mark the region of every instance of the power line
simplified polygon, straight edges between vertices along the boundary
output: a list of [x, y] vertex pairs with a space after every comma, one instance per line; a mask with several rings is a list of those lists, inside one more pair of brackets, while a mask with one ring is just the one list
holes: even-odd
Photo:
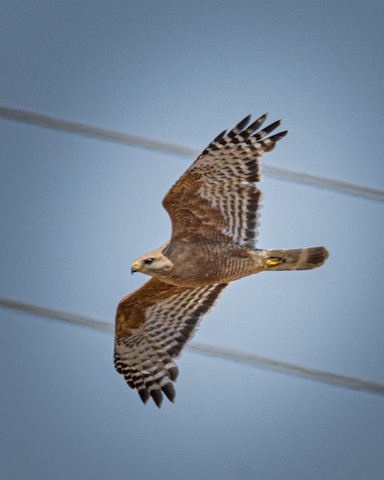
[[171, 144], [156, 141], [140, 136], [133, 135], [76, 122], [69, 121], [31, 112], [0, 106], [0, 116], [15, 121], [36, 125], [42, 127], [78, 134], [83, 136], [101, 139], [136, 147], [179, 156], [189, 158], [196, 156], [196, 150]]
[[[158, 152], [170, 154], [189, 159], [194, 159], [200, 152], [196, 150], [168, 143], [155, 141], [145, 137], [127, 134], [122, 132], [106, 129], [76, 122], [69, 121], [31, 112], [2, 106], [0, 106], [0, 116], [6, 119], [40, 126], [40, 127], [49, 128], [114, 142]], [[381, 202], [384, 202], [384, 191], [372, 188], [341, 181], [272, 166], [264, 165], [263, 168], [266, 173], [271, 176], [282, 180], [304, 184], [341, 193], [360, 197]]]
[[188, 348], [194, 351], [210, 356], [250, 365], [255, 367], [262, 368], [293, 376], [303, 377], [308, 379], [349, 389], [360, 390], [371, 393], [384, 394], [384, 385], [376, 382], [315, 369], [299, 365], [281, 361], [253, 354], [249, 354], [245, 352], [193, 342]]
[[[275, 371], [283, 374], [300, 377], [344, 388], [357, 390], [384, 395], [384, 384], [357, 378], [333, 373], [302, 366], [265, 357], [236, 350], [194, 342], [191, 342], [187, 348], [197, 353], [206, 355], [217, 358], [228, 360], [258, 368], [262, 368]], [[23, 311], [32, 314], [69, 323], [103, 331], [113, 331], [114, 327], [111, 323], [69, 313], [4, 298], [0, 298], [0, 306], [15, 310]]]
[[113, 331], [114, 326], [110, 323], [93, 319], [88, 317], [76, 315], [70, 313], [38, 306], [22, 302], [20, 302], [4, 298], [0, 298], [0, 306], [15, 310], [23, 311], [27, 313], [73, 324], [85, 326], [96, 330], [107, 331]]

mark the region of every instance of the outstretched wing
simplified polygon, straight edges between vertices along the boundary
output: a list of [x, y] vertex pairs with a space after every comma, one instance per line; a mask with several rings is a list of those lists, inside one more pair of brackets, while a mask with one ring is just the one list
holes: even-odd
[[286, 135], [287, 131], [267, 136], [280, 125], [280, 120], [258, 131], [265, 120], [267, 113], [249, 125], [252, 116], [248, 116], [228, 132], [224, 131], [214, 139], [172, 188], [163, 200], [163, 205], [171, 217], [173, 229], [171, 243], [175, 243], [180, 240], [197, 241], [202, 238], [218, 241], [231, 242], [251, 248], [255, 247], [258, 212], [261, 194], [256, 183], [261, 180], [260, 169], [260, 157], [273, 149], [277, 141]]
[[202, 316], [209, 311], [227, 284], [220, 284], [191, 288], [179, 287], [164, 283], [159, 280], [153, 278], [140, 288], [123, 299], [119, 303], [117, 311], [115, 347], [115, 367], [118, 372], [123, 375], [129, 386], [137, 390], [144, 404], [151, 396], [158, 407], [162, 404], [163, 393], [173, 402], [175, 395], [173, 383], [178, 375], [178, 369], [173, 359], [179, 354], [187, 342], [192, 336]]

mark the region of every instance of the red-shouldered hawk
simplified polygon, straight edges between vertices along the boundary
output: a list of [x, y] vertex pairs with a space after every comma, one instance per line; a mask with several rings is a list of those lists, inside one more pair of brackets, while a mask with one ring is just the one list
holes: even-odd
[[115, 367], [124, 377], [129, 386], [137, 390], [144, 404], [151, 396], [157, 406], [161, 405], [164, 393], [172, 402], [175, 396], [174, 384], [179, 372], [174, 360], [192, 336], [202, 316], [208, 312], [229, 282], [263, 271], [292, 270], [304, 270], [321, 266], [329, 255], [325, 247], [304, 248], [291, 250], [264, 250], [255, 248], [260, 200], [262, 195], [258, 187], [260, 179], [260, 158], [275, 147], [276, 143], [288, 133], [285, 131], [267, 136], [281, 124], [281, 120], [259, 130], [266, 118], [266, 113], [251, 124], [249, 115], [228, 132], [224, 131], [213, 140], [170, 190], [164, 199], [163, 204], [172, 220], [172, 233], [170, 241], [158, 249], [142, 255], [133, 263], [132, 272], [139, 271], [154, 277], [140, 288], [120, 301], [117, 309], [115, 351]]

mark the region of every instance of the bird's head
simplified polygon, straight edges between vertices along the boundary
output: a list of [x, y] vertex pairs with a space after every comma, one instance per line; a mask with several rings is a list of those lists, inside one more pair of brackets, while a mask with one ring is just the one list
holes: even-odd
[[149, 275], [153, 276], [165, 274], [173, 268], [173, 264], [166, 256], [161, 253], [161, 250], [156, 250], [142, 255], [135, 260], [132, 265], [131, 269], [131, 273], [140, 272]]

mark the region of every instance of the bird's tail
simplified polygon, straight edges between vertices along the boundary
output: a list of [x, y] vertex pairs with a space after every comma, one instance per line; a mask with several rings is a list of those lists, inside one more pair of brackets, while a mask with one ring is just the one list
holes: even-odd
[[271, 271], [294, 270], [304, 270], [316, 268], [321, 266], [329, 256], [327, 249], [322, 246], [320, 247], [316, 247], [296, 249], [286, 250], [263, 250], [266, 254], [265, 266], [265, 270]]

